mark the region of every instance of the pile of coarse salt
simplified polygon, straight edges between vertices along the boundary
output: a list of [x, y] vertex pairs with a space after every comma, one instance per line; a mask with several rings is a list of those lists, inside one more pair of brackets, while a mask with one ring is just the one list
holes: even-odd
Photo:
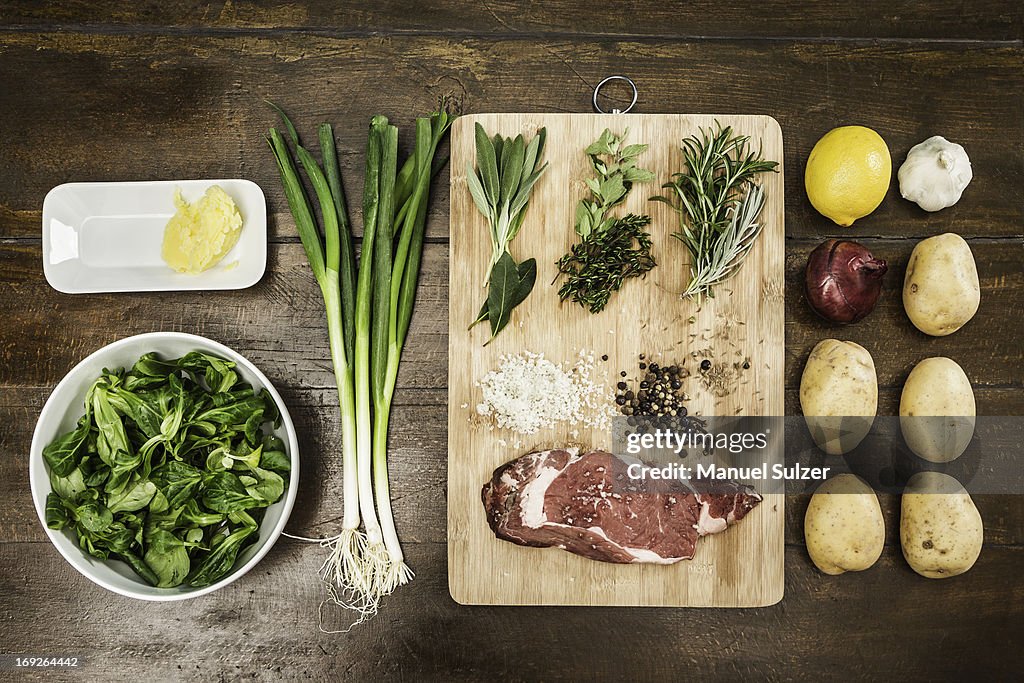
[[604, 386], [593, 382], [590, 377], [595, 366], [593, 353], [582, 349], [575, 364], [566, 370], [567, 363], [555, 364], [540, 354], [528, 351], [501, 356], [498, 368], [491, 371], [475, 384], [482, 390], [483, 400], [476, 408], [478, 414], [490, 419], [493, 426], [510, 430], [520, 435], [534, 434], [541, 429], [564, 423], [602, 430], [608, 429], [611, 417], [615, 414], [610, 391]]

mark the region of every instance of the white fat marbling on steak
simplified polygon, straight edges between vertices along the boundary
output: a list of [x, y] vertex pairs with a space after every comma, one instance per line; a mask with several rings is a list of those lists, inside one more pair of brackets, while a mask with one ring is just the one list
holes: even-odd
[[725, 518], [717, 517], [713, 517], [710, 512], [710, 503], [704, 500], [701, 504], [700, 513], [696, 527], [699, 534], [704, 535], [718, 533], [726, 529], [731, 520], [732, 512]]
[[750, 488], [731, 482], [702, 482], [699, 487], [687, 482], [635, 480], [626, 477], [626, 460], [598, 450], [581, 455], [575, 450], [555, 450], [529, 453], [498, 468], [481, 493], [489, 525], [499, 538], [531, 547], [558, 547], [595, 560], [620, 563], [650, 563], [669, 564], [693, 557], [700, 536], [725, 530], [760, 502], [760, 496]]

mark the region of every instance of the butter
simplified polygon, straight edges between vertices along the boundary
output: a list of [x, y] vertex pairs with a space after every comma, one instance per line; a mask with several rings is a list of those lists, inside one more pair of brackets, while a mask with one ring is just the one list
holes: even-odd
[[183, 198], [180, 189], [175, 190], [174, 203], [177, 210], [165, 228], [162, 250], [162, 259], [174, 270], [181, 273], [198, 274], [216, 265], [228, 254], [238, 241], [242, 227], [242, 217], [234, 201], [221, 187], [215, 185], [210, 187], [197, 202], [190, 204]]

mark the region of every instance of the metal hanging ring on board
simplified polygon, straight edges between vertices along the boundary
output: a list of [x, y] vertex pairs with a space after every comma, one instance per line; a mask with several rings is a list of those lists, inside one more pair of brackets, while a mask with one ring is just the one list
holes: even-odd
[[600, 108], [598, 101], [598, 96], [603, 86], [612, 81], [620, 80], [628, 83], [632, 90], [632, 99], [629, 105], [625, 109], [621, 110], [617, 108], [613, 109], [610, 113], [614, 114], [627, 113], [635, 106], [638, 98], [638, 90], [636, 85], [630, 78], [620, 75], [613, 75], [604, 79], [594, 88], [593, 99], [593, 106], [595, 111], [599, 113], [609, 113]]

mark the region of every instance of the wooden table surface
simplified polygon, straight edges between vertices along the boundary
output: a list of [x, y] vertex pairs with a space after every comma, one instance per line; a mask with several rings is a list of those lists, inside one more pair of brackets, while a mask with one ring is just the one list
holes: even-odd
[[[348, 192], [359, 193], [365, 128], [372, 113], [387, 113], [408, 131], [414, 115], [430, 110], [443, 94], [461, 98], [465, 112], [589, 111], [592, 88], [605, 75], [625, 73], [640, 87], [638, 111], [771, 114], [785, 132], [787, 240], [786, 404], [792, 415], [803, 360], [817, 340], [837, 333], [813, 317], [800, 296], [800, 272], [808, 251], [827, 235], [853, 235], [894, 266], [877, 312], [840, 335], [872, 348], [880, 382], [880, 414], [895, 414], [901, 382], [917, 359], [946, 354], [961, 363], [974, 385], [980, 415], [1024, 415], [1022, 229], [1024, 162], [1024, 57], [1021, 3], [990, 0], [795, 2], [522, 2], [433, 0], [417, 9], [397, 0], [379, 0], [369, 9], [339, 1], [0, 2], [0, 653], [85, 656], [84, 680], [367, 678], [518, 680], [846, 677], [929, 679], [964, 677], [1017, 678], [1024, 663], [1024, 504], [1021, 496], [978, 496], [986, 547], [971, 572], [945, 582], [922, 579], [906, 566], [896, 540], [898, 501], [883, 496], [888, 542], [879, 563], [867, 572], [830, 578], [814, 570], [802, 543], [801, 521], [807, 497], [793, 497], [787, 506], [786, 597], [775, 607], [743, 610], [461, 607], [448, 596], [446, 567], [447, 173], [442, 174], [432, 207], [419, 301], [401, 373], [391, 441], [392, 487], [397, 524], [417, 579], [388, 599], [378, 617], [345, 635], [325, 635], [316, 630], [321, 548], [282, 538], [253, 573], [209, 597], [174, 604], [144, 604], [104, 592], [74, 571], [49, 543], [33, 511], [27, 478], [29, 441], [39, 410], [54, 385], [82, 357], [115, 339], [145, 331], [176, 330], [211, 336], [252, 358], [282, 391], [300, 430], [304, 472], [290, 530], [315, 535], [338, 529], [341, 489], [338, 413], [319, 293], [309, 271], [262, 135], [274, 119], [263, 99], [279, 102], [306, 131], [323, 119], [335, 122]], [[66, 296], [49, 288], [41, 268], [40, 207], [47, 190], [66, 181], [173, 179], [245, 177], [260, 183], [269, 198], [271, 240], [267, 275], [252, 289], [232, 292]], [[957, 207], [931, 215], [900, 199], [895, 179], [881, 208], [846, 231], [815, 213], [803, 192], [802, 169], [811, 145], [828, 129], [855, 122], [880, 131], [898, 165], [911, 145], [938, 133], [967, 147], [976, 178]], [[949, 338], [928, 338], [916, 331], [902, 312], [898, 287], [915, 240], [947, 230], [967, 237], [978, 263], [983, 299], [976, 320]]]

